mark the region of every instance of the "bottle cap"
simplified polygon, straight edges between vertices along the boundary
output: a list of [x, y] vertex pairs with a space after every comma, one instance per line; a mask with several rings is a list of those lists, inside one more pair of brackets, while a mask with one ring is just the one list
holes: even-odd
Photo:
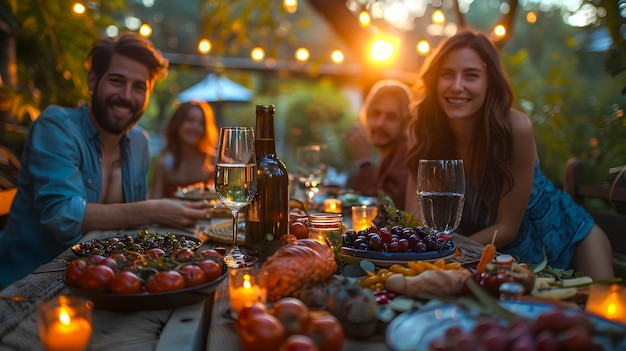
[[260, 105], [256, 105], [256, 110], [258, 114], [258, 112], [265, 113], [274, 113], [275, 111], [275, 106], [273, 105], [264, 105], [258, 104]]

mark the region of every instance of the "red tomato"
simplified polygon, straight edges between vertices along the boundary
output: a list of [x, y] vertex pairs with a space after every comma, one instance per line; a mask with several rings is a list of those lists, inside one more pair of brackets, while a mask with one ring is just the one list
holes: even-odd
[[200, 257], [202, 260], [206, 259], [210, 257], [221, 258], [222, 256], [219, 252], [213, 249], [207, 249], [197, 253], [196, 256]]
[[116, 274], [111, 283], [111, 290], [116, 293], [120, 293], [124, 294], [129, 293], [138, 293], [142, 292], [143, 283], [141, 279], [135, 274], [131, 272], [126, 271]]
[[144, 252], [150, 259], [156, 259], [160, 256], [164, 255], [165, 253], [162, 249], [158, 248], [152, 248], [154, 249], [149, 249]]
[[104, 265], [108, 266], [114, 270], [117, 269], [117, 261], [113, 258], [109, 257], [105, 257], [96, 264], [100, 265]]
[[287, 338], [278, 351], [316, 351], [321, 350], [326, 351], [326, 349], [319, 348], [311, 338], [307, 336], [303, 335], [292, 335]]
[[68, 284], [72, 285], [79, 286], [81, 277], [88, 267], [87, 261], [81, 259], [77, 259], [71, 262], [70, 262], [65, 271], [65, 280]]
[[315, 343], [320, 350], [329, 351], [341, 351], [342, 349], [345, 338], [342, 326], [338, 319], [329, 314], [313, 315], [307, 326], [305, 334], [309, 336]]
[[196, 265], [200, 267], [204, 272], [206, 276], [206, 281], [212, 281], [222, 276], [222, 268], [220, 264], [210, 259], [201, 261], [197, 262], [196, 261]]
[[146, 281], [146, 290], [149, 292], [160, 292], [177, 290], [185, 288], [185, 281], [182, 275], [176, 271], [163, 271], [155, 274]]
[[114, 272], [109, 266], [103, 265], [95, 265], [89, 267], [82, 275], [80, 279], [80, 287], [90, 290], [105, 290], [109, 288], [112, 280], [115, 276]]
[[92, 255], [88, 257], [92, 260], [92, 262], [95, 264], [99, 264], [103, 259], [104, 261], [105, 257], [101, 255]]
[[250, 317], [249, 321], [243, 327], [239, 329], [239, 335], [243, 350], [246, 351], [277, 351], [282, 344], [285, 338], [285, 329], [279, 320], [275, 317], [268, 313], [261, 313]]
[[239, 329], [245, 328], [245, 326], [248, 322], [252, 316], [259, 314], [264, 314], [269, 313], [267, 309], [266, 305], [260, 302], [256, 302], [252, 304], [244, 306], [239, 312], [236, 324]]
[[286, 297], [277, 301], [270, 307], [269, 312], [281, 321], [285, 329], [287, 336], [297, 334], [302, 334], [305, 330], [310, 318], [308, 307], [299, 299], [291, 297]]
[[207, 282], [207, 278], [205, 273], [203, 269], [196, 265], [188, 264], [179, 268], [178, 271], [183, 277], [185, 281], [185, 286], [188, 287], [197, 285], [202, 284]]

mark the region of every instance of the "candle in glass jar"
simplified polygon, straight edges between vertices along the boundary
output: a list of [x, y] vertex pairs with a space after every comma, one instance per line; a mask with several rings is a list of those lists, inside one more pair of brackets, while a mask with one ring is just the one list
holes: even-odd
[[323, 201], [324, 212], [333, 213], [342, 213], [342, 204], [341, 200], [333, 198], [328, 198]]
[[92, 333], [91, 318], [91, 302], [83, 298], [75, 297], [60, 296], [59, 298], [44, 303], [39, 307], [40, 319], [39, 324], [41, 341], [45, 349], [49, 351], [81, 351], [87, 348]]
[[242, 268], [232, 269], [230, 275], [229, 286], [230, 304], [232, 312], [236, 315], [243, 308], [257, 302], [265, 303], [267, 294], [264, 277], [266, 272], [257, 270], [257, 268], [251, 267]]
[[603, 317], [607, 319], [626, 324], [626, 287], [619, 286], [618, 284], [607, 285], [599, 284], [592, 284], [590, 288], [589, 296], [585, 307], [586, 311]]

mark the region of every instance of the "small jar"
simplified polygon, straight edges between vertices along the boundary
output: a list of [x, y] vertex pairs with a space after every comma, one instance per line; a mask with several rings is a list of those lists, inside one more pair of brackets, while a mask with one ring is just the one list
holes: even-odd
[[500, 298], [501, 300], [514, 301], [518, 301], [525, 292], [524, 286], [520, 283], [516, 282], [504, 282], [499, 286]]
[[496, 262], [501, 270], [506, 271], [510, 271], [515, 260], [513, 256], [509, 254], [499, 254], [495, 259]]
[[336, 232], [340, 239], [342, 228], [342, 214], [338, 213], [315, 213], [309, 215], [309, 238], [316, 240], [324, 244], [329, 244], [327, 237], [330, 232]]

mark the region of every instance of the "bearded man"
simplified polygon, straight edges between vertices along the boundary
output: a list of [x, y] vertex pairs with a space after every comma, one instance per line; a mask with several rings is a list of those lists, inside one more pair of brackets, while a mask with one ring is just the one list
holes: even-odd
[[403, 210], [405, 206], [406, 189], [409, 172], [406, 165], [407, 137], [407, 129], [410, 118], [409, 105], [411, 101], [411, 91], [405, 84], [396, 80], [386, 79], [377, 82], [370, 90], [365, 99], [359, 115], [360, 121], [354, 124], [345, 134], [345, 142], [357, 164], [358, 173], [350, 182], [349, 186], [360, 194], [368, 196], [377, 196], [377, 192], [381, 190], [393, 201], [396, 208]]
[[88, 86], [92, 94], [91, 103], [74, 108], [51, 106], [45, 109], [31, 127], [21, 159], [22, 169], [18, 182], [18, 191], [13, 202], [5, 230], [0, 233], [0, 289], [30, 273], [41, 264], [48, 262], [82, 238], [88, 231], [133, 228], [156, 223], [167, 227], [189, 228], [206, 216], [206, 204], [165, 199], [147, 200], [147, 175], [149, 170], [150, 158], [147, 134], [136, 125], [145, 111], [156, 80], [166, 75], [169, 63], [149, 40], [132, 33], [123, 33], [119, 37], [102, 39], [95, 42], [86, 59]]

